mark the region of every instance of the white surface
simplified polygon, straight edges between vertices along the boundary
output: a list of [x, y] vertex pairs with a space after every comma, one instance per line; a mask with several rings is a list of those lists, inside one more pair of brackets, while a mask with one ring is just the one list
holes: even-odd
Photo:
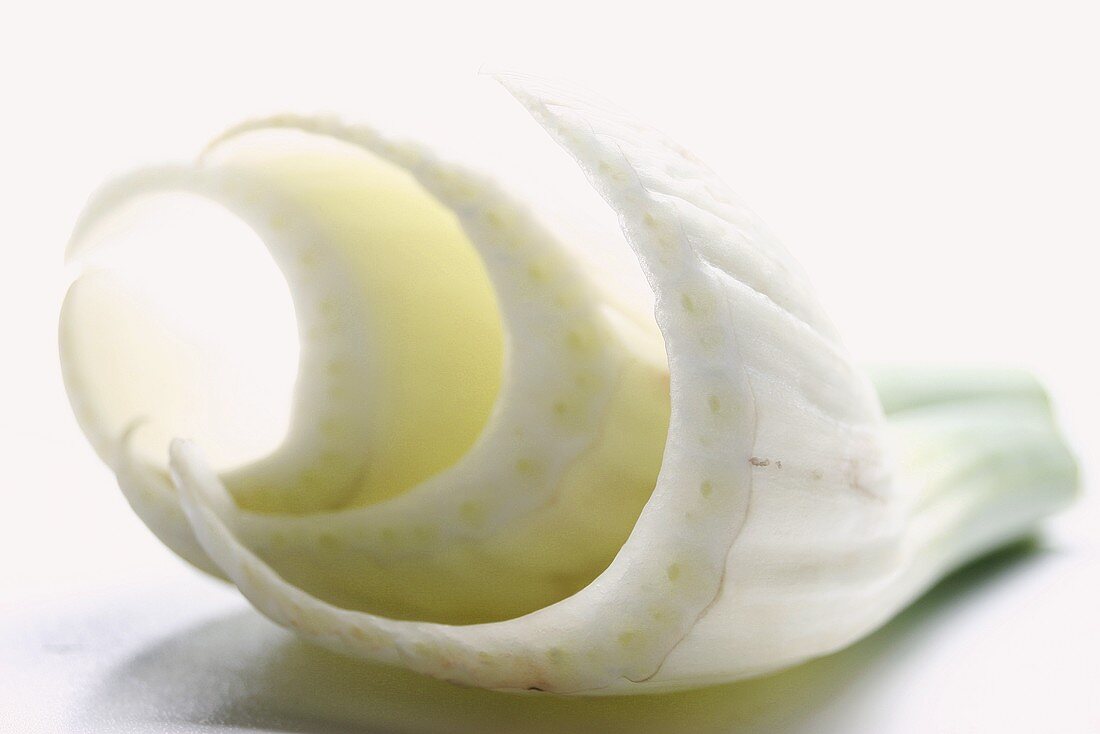
[[242, 600], [178, 563], [140, 526], [79, 434], [65, 401], [56, 362], [55, 324], [65, 280], [60, 251], [83, 199], [107, 174], [145, 162], [185, 157], [226, 124], [264, 111], [325, 109], [416, 129], [452, 121], [461, 136], [467, 107], [510, 103], [474, 72], [484, 63], [571, 78], [612, 97], [694, 150], [743, 193], [811, 273], [853, 351], [868, 360], [974, 360], [1023, 364], [1046, 377], [1087, 471], [1096, 465], [1100, 407], [1095, 381], [1096, 246], [1100, 240], [1100, 137], [1098, 21], [1089, 3], [921, 3], [904, 12], [879, 3], [736, 3], [719, 12], [709, 2], [655, 6], [554, 3], [535, 9], [474, 3], [369, 12], [362, 4], [197, 3], [170, 10], [134, 4], [33, 5], [8, 12], [0, 29], [5, 114], [0, 123], [0, 246], [9, 259], [0, 272], [0, 327], [8, 345], [0, 366], [0, 439], [6, 472], [0, 524], [0, 731], [208, 731], [234, 727], [281, 731], [556, 731], [1055, 732], [1100, 732], [1100, 543], [1100, 508], [1091, 496], [1048, 528], [1045, 551], [1002, 558], [954, 579], [877, 635], [849, 651], [771, 679], [674, 697], [615, 702], [565, 702], [461, 690], [394, 672], [367, 668], [306, 648], [252, 613]]
[[853, 732], [1057, 732], [1064, 734], [1095, 732], [1100, 724], [1094, 689], [1100, 669], [1094, 644], [1080, 639], [1095, 627], [1100, 604], [1079, 590], [1095, 581], [1095, 559], [1058, 550], [1017, 550], [991, 559], [951, 579], [880, 632], [844, 652], [769, 678], [682, 694], [613, 699], [566, 700], [464, 689], [397, 670], [364, 665], [310, 647], [263, 619], [232, 593], [167, 563], [162, 579], [84, 589], [81, 594], [35, 601], [0, 614], [0, 710], [5, 711], [0, 730], [15, 732], [188, 732], [209, 731], [348, 732], [490, 732], [759, 733], [849, 734]]

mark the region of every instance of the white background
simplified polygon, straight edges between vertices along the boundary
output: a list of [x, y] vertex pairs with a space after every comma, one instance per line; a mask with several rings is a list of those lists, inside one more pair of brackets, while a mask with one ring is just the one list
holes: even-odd
[[[283, 731], [420, 731], [415, 722], [456, 731], [603, 731], [1100, 732], [1099, 510], [1088, 478], [1099, 455], [1096, 250], [1100, 237], [1100, 22], [1090, 2], [671, 3], [226, 3], [40, 3], [5, 9], [0, 17], [0, 330], [0, 451], [4, 485], [0, 513], [0, 731], [212, 731], [224, 726]], [[1084, 501], [1046, 527], [1041, 550], [1001, 557], [952, 581], [858, 648], [771, 680], [664, 699], [569, 704], [456, 690], [388, 671], [364, 669], [299, 645], [249, 611], [243, 601], [177, 562], [135, 519], [72, 420], [56, 365], [56, 317], [66, 282], [61, 249], [86, 196], [108, 175], [139, 164], [187, 157], [221, 128], [256, 113], [332, 110], [352, 119], [420, 119], [442, 124], [479, 100], [505, 96], [477, 71], [484, 67], [517, 69], [578, 81], [656, 124], [711, 164], [762, 215], [809, 271], [851, 348], [861, 359], [1003, 362], [1028, 367], [1045, 378], [1086, 473]]]

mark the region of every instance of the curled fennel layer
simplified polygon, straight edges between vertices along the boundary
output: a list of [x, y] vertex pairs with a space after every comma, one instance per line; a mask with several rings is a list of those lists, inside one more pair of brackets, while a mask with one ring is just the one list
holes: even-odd
[[[545, 82], [509, 76], [500, 80], [574, 160], [617, 216], [653, 299], [636, 299], [587, 261], [545, 221], [487, 177], [361, 127], [318, 118], [279, 117], [241, 125], [215, 141], [195, 165], [139, 171], [104, 186], [80, 217], [70, 248], [75, 259], [95, 247], [104, 224], [143, 196], [162, 191], [189, 191], [224, 206], [261, 236], [291, 288], [302, 347], [290, 429], [279, 447], [260, 460], [219, 474], [203, 456], [210, 448], [185, 440], [141, 442], [151, 414], [170, 425], [173, 394], [157, 405], [142, 405], [112, 365], [122, 342], [156, 350], [155, 329], [130, 316], [111, 278], [90, 271], [73, 282], [61, 316], [61, 353], [67, 389], [81, 425], [141, 519], [180, 557], [231, 582], [267, 617], [328, 648], [470, 685], [588, 694], [664, 691], [761, 674], [836, 650], [872, 631], [949, 570], [1017, 536], [1072, 497], [1077, 475], [1039, 386], [1017, 373], [896, 371], [867, 376], [848, 356], [796, 262], [712, 172], [679, 146], [603, 102]], [[164, 369], [183, 369], [165, 348]]]

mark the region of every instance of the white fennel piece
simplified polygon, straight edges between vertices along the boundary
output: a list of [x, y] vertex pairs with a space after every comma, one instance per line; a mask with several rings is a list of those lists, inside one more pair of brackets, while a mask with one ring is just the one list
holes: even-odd
[[[195, 164], [138, 171], [107, 184], [92, 198], [74, 231], [69, 254], [76, 262], [96, 248], [102, 226], [131, 203], [155, 192], [188, 192], [221, 205], [259, 234], [291, 287], [301, 346], [290, 430], [270, 455], [220, 473], [204, 458], [213, 448], [180, 437], [152, 452], [136, 449], [147, 417], [134, 408], [133, 383], [111, 368], [127, 349], [163, 350], [163, 370], [182, 369], [169, 349], [152, 338], [103, 273], [89, 270], [73, 282], [62, 309], [60, 335], [64, 378], [77, 419], [138, 515], [163, 542], [193, 565], [234, 583], [261, 613], [313, 642], [340, 652], [476, 687], [589, 695], [660, 692], [760, 675], [838, 650], [873, 631], [955, 567], [1023, 535], [1073, 497], [1078, 479], [1042, 388], [1024, 373], [896, 368], [869, 376], [847, 353], [797, 263], [715, 174], [668, 138], [588, 94], [527, 77], [502, 74], [499, 80], [576, 163], [621, 223], [622, 241], [636, 259], [649, 294], [637, 298], [607, 269], [596, 268], [532, 207], [487, 176], [366, 128], [325, 118], [282, 116], [242, 124], [214, 141]], [[163, 388], [163, 416], [185, 397]]]

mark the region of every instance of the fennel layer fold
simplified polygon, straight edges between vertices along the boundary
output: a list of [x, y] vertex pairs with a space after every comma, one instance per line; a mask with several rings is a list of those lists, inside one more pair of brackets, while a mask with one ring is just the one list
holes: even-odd
[[145, 194], [188, 191], [223, 205], [260, 235], [291, 285], [302, 348], [291, 429], [271, 456], [230, 471], [215, 472], [198, 444], [180, 439], [161, 455], [136, 448], [145, 417], [103, 353], [147, 327], [125, 320], [112, 280], [90, 272], [75, 281], [62, 308], [61, 349], [67, 388], [79, 421], [139, 516], [169, 547], [196, 566], [230, 581], [266, 616], [327, 648], [477, 687], [596, 694], [664, 691], [758, 675], [836, 650], [871, 632], [952, 568], [1023, 533], [1072, 497], [1077, 475], [1040, 387], [1018, 373], [897, 371], [869, 376], [852, 362], [798, 265], [750, 211], [696, 158], [629, 115], [583, 93], [525, 77], [503, 76], [501, 82], [575, 161], [617, 216], [653, 300], [633, 298], [492, 179], [410, 144], [328, 119], [285, 116], [242, 124], [214, 142], [195, 165], [139, 171], [104, 186], [81, 216], [70, 249], [75, 258], [94, 246], [102, 223]]

